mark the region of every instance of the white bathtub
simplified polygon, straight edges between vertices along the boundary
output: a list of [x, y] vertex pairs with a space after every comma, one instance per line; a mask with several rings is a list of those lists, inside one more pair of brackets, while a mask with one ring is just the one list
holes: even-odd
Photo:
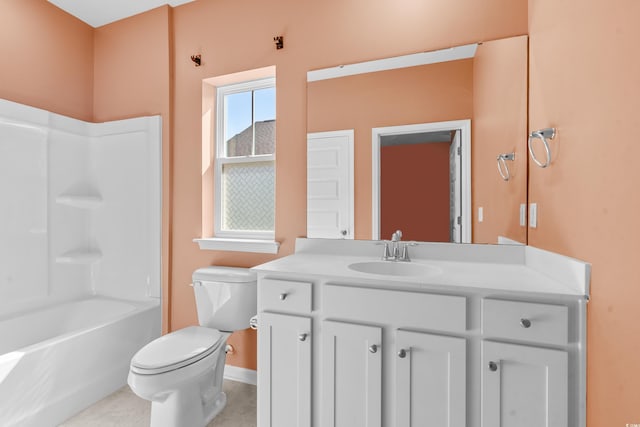
[[16, 426], [53, 427], [91, 404], [125, 385], [131, 357], [141, 347], [160, 335], [160, 308], [158, 299], [147, 302], [131, 301], [100, 297], [91, 297], [0, 319], [0, 427]]

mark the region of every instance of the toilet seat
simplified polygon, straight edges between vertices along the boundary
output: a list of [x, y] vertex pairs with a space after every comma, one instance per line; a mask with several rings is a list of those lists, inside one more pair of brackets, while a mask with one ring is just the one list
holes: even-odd
[[216, 351], [224, 340], [223, 336], [218, 330], [197, 326], [190, 326], [163, 336], [151, 342], [138, 351], [133, 357], [131, 363], [131, 371], [138, 374], [147, 375], [159, 374], [175, 370], [199, 361]]

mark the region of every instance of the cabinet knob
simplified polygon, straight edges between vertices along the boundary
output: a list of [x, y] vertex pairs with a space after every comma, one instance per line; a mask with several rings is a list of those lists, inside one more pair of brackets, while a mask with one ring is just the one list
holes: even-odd
[[348, 233], [349, 232], [345, 229], [346, 230], [341, 230], [341, 232], [340, 232], [342, 236], [346, 236]]
[[306, 333], [300, 333], [298, 337], [299, 341], [304, 342], [302, 341], [306, 341], [308, 334]]
[[399, 358], [405, 358], [407, 353], [405, 349], [400, 349], [397, 354]]
[[374, 344], [369, 347], [369, 352], [373, 353], [377, 353], [378, 349], [378, 346]]
[[498, 366], [496, 362], [490, 361], [488, 365], [490, 371], [494, 372], [498, 370]]
[[529, 328], [531, 325], [531, 321], [529, 319], [523, 318], [520, 321], [520, 325], [524, 328]]
[[284, 301], [287, 298], [288, 294], [286, 293], [281, 293], [279, 296], [280, 300]]

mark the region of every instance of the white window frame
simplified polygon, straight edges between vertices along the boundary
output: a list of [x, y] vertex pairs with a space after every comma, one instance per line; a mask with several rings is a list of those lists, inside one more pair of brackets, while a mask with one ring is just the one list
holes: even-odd
[[217, 87], [216, 94], [216, 129], [214, 171], [214, 233], [217, 238], [273, 240], [275, 236], [275, 230], [269, 231], [239, 231], [222, 229], [222, 216], [223, 184], [222, 169], [225, 164], [243, 164], [263, 162], [271, 162], [275, 165], [275, 154], [242, 156], [238, 157], [225, 157], [224, 114], [224, 96], [230, 94], [275, 87], [275, 77], [249, 81]]

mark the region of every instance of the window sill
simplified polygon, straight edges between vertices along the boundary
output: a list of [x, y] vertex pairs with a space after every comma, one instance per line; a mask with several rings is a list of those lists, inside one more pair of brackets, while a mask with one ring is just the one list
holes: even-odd
[[243, 252], [264, 253], [277, 254], [278, 252], [280, 243], [276, 241], [270, 240], [246, 239], [220, 238], [197, 238], [192, 240], [197, 243], [201, 250], [211, 250], [232, 251]]

